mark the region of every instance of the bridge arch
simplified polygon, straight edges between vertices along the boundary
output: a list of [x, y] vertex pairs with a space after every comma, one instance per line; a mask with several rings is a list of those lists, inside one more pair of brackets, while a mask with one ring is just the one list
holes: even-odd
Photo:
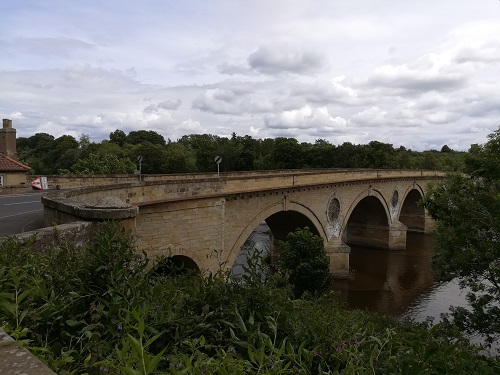
[[408, 229], [408, 231], [424, 232], [426, 227], [426, 215], [425, 208], [417, 203], [424, 197], [424, 190], [419, 184], [413, 184], [405, 191], [399, 213], [399, 221], [405, 225]]
[[390, 217], [390, 213], [387, 201], [383, 194], [377, 189], [368, 188], [357, 195], [356, 197], [349, 206], [347, 210], [343, 216], [341, 235], [342, 235], [349, 220], [353, 212], [361, 201], [365, 198], [370, 197], [370, 196], [376, 198], [380, 203], [386, 215], [389, 224]]
[[[201, 253], [191, 248], [186, 248], [169, 245], [162, 246], [157, 249], [148, 251], [148, 255], [152, 261], [148, 268], [152, 269], [166, 267], [168, 262], [168, 266], [173, 265], [180, 266], [182, 263], [187, 268], [200, 272], [205, 260]], [[165, 262], [165, 264], [161, 263]]]
[[[319, 219], [312, 210], [300, 203], [292, 201], [287, 201], [286, 204], [281, 200], [268, 206], [258, 214], [251, 219], [242, 231], [233, 245], [227, 257], [226, 262], [227, 267], [231, 267], [234, 263], [241, 249], [245, 242], [258, 225], [264, 221], [268, 224], [275, 239], [284, 239], [287, 233], [299, 227], [308, 226], [314, 234], [321, 236], [326, 244], [327, 238], [324, 228]], [[287, 226], [280, 228], [278, 222], [283, 219], [290, 219]], [[294, 223], [299, 225], [294, 227]]]
[[367, 189], [359, 194], [353, 201], [348, 209], [343, 222], [341, 235], [342, 241], [349, 245], [359, 245], [385, 248], [389, 247], [390, 236], [389, 233], [391, 223], [391, 217], [387, 201], [382, 193], [375, 189]]
[[159, 262], [154, 265], [152, 271], [156, 274], [162, 275], [166, 276], [173, 273], [185, 273], [189, 272], [200, 273], [200, 269], [197, 263], [192, 259], [186, 256], [182, 255], [175, 255], [163, 259]]

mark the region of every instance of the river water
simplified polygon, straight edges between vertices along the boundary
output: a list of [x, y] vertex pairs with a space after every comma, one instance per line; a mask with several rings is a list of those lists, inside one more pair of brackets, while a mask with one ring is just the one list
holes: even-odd
[[[436, 282], [431, 266], [432, 236], [418, 233], [407, 233], [407, 249], [403, 251], [391, 251], [351, 246], [350, 262], [351, 276], [349, 280], [336, 280], [332, 288], [340, 292], [340, 300], [351, 308], [357, 308], [398, 317], [409, 317], [419, 320], [423, 320], [428, 316], [439, 318], [440, 314], [447, 311], [450, 304], [464, 304], [464, 295], [454, 283], [440, 284]], [[233, 268], [233, 274], [240, 274], [244, 272], [243, 268], [249, 255], [257, 251], [267, 254], [272, 242], [272, 235], [267, 225], [263, 222], [253, 232], [240, 252]]]
[[351, 276], [349, 280], [341, 280], [335, 281], [333, 289], [340, 291], [341, 300], [352, 308], [358, 308], [397, 317], [410, 317], [420, 320], [424, 319], [428, 316], [438, 317], [442, 313], [447, 311], [449, 305], [442, 304], [442, 298], [436, 305], [436, 292], [440, 290], [439, 296], [444, 294], [458, 301], [462, 300], [464, 296], [454, 290], [453, 283], [449, 285], [437, 283], [431, 265], [433, 239], [431, 235], [408, 232], [407, 237], [407, 249], [403, 251], [393, 251], [355, 246], [351, 246], [350, 261]]
[[[332, 287], [340, 293], [340, 300], [350, 308], [356, 308], [392, 316], [400, 319], [409, 318], [418, 321], [424, 321], [429, 317], [433, 318], [434, 323], [440, 322], [440, 314], [448, 312], [450, 306], [466, 306], [465, 291], [461, 290], [455, 281], [441, 283], [437, 281], [431, 266], [433, 239], [432, 235], [407, 232], [407, 249], [403, 251], [392, 251], [354, 246], [351, 247], [350, 260], [351, 275], [349, 280], [336, 280]], [[233, 273], [240, 274], [244, 272], [242, 267], [248, 255], [256, 250], [265, 254], [272, 245], [272, 235], [267, 225], [263, 223], [256, 228], [241, 251], [233, 268]], [[500, 347], [498, 343], [494, 352], [498, 353]]]

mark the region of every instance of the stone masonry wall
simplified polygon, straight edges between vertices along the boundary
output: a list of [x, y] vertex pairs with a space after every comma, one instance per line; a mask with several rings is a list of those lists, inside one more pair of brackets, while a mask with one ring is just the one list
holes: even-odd
[[[139, 209], [138, 215], [130, 210], [123, 210], [123, 219], [131, 217], [130, 228], [135, 227], [139, 250], [144, 250], [153, 255], [184, 255], [195, 261], [201, 269], [216, 271], [222, 262], [230, 268], [242, 245], [255, 227], [269, 216], [277, 212], [293, 210], [305, 216], [317, 229], [331, 249], [343, 253], [335, 259], [346, 259], [347, 248], [342, 242], [343, 231], [352, 210], [366, 196], [373, 195], [379, 200], [390, 225], [400, 231], [399, 214], [403, 201], [409, 191], [414, 188], [422, 192], [427, 182], [440, 176], [437, 172], [356, 170], [330, 171], [295, 171], [283, 173], [252, 173], [228, 175], [221, 179], [213, 178], [200, 179], [186, 178], [177, 180], [155, 181], [86, 188], [59, 192], [46, 198], [47, 216], [72, 219], [71, 215], [97, 220], [102, 219], [102, 210], [93, 210], [92, 206], [98, 200], [110, 195]], [[327, 215], [329, 201], [334, 197], [340, 202], [340, 211], [336, 222], [330, 222]], [[394, 195], [398, 197], [393, 205]], [[115, 211], [116, 219], [119, 212]], [[61, 210], [66, 213], [55, 212]]]
[[146, 251], [150, 257], [154, 259], [158, 256], [164, 256], [185, 255], [195, 261], [200, 268], [216, 272], [219, 268], [217, 252], [222, 250], [222, 236], [224, 212], [224, 199], [200, 199], [165, 203], [146, 206], [141, 207], [136, 222], [136, 232], [138, 249]]
[[[337, 239], [340, 243], [347, 220], [355, 205], [363, 198], [370, 195], [376, 195], [389, 218], [391, 208], [389, 202], [395, 190], [399, 191], [401, 195], [398, 210], [408, 191], [419, 186], [417, 181], [407, 179], [400, 181], [370, 181], [335, 184], [311, 187], [301, 187], [257, 193], [242, 193], [219, 197], [197, 198], [146, 205], [141, 205], [136, 224], [136, 233], [138, 237], [137, 247], [154, 256], [161, 255], [165, 256], [184, 255], [194, 260], [202, 270], [217, 271], [222, 263], [226, 267], [231, 267], [242, 245], [258, 224], [274, 213], [290, 210], [299, 212], [306, 216], [318, 230], [327, 243]], [[340, 227], [336, 234], [327, 216], [328, 203], [333, 196], [341, 200]], [[345, 255], [339, 255], [336, 259], [345, 259]], [[398, 223], [397, 216], [390, 220]]]

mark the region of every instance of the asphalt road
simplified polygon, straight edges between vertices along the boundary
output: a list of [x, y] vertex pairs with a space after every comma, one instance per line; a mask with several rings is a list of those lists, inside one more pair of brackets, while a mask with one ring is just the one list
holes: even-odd
[[41, 192], [34, 192], [29, 194], [17, 195], [0, 195], [0, 236], [9, 235], [31, 231], [44, 227], [43, 206], [41, 202]]

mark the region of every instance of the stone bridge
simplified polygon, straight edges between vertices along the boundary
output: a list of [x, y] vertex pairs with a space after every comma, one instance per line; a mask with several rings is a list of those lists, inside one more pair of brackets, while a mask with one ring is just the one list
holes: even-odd
[[403, 170], [286, 170], [220, 174], [194, 174], [182, 175], [144, 176], [138, 181], [117, 184], [56, 191], [43, 196], [46, 225], [56, 225], [78, 221], [120, 220], [126, 228], [135, 231], [138, 251], [146, 251], [150, 257], [165, 256], [203, 270], [214, 272], [222, 268], [231, 268], [242, 246], [255, 228], [264, 220], [269, 226], [275, 239], [284, 239], [290, 231], [307, 226], [316, 234], [323, 238], [331, 270], [339, 278], [348, 277], [350, 245], [361, 245], [396, 250], [405, 250], [407, 231], [430, 232], [434, 223], [417, 202], [421, 199], [429, 182], [442, 178], [443, 174], [435, 171]]

